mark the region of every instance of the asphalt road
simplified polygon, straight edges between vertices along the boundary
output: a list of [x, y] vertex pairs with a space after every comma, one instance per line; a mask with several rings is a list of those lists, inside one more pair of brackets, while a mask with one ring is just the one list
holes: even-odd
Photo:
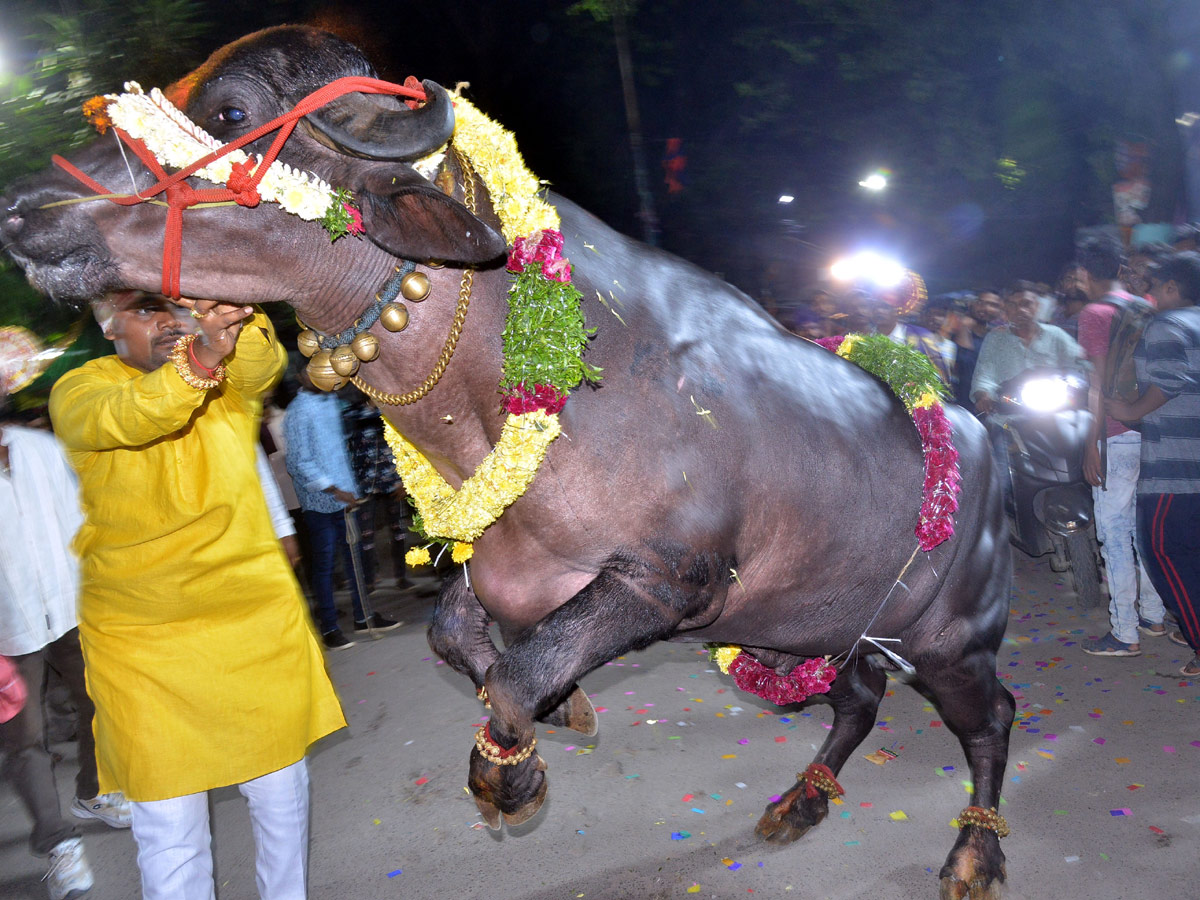
[[[663, 644], [615, 661], [584, 679], [602, 724], [597, 738], [539, 729], [539, 750], [549, 764], [550, 794], [542, 813], [518, 829], [496, 834], [484, 828], [465, 789], [466, 763], [481, 710], [468, 683], [431, 656], [423, 636], [430, 600], [386, 591], [375, 594], [376, 607], [409, 623], [403, 628], [329, 658], [351, 727], [317, 746], [310, 755], [314, 798], [310, 877], [312, 898], [518, 900], [777, 897], [784, 898], [936, 898], [936, 874], [955, 837], [949, 821], [967, 804], [965, 762], [957, 743], [925, 700], [902, 683], [892, 684], [877, 727], [841, 773], [846, 798], [819, 827], [789, 847], [757, 843], [752, 828], [771, 796], [790, 786], [824, 736], [832, 715], [825, 705], [784, 712], [737, 690], [691, 646]], [[1018, 698], [1020, 720], [1013, 731], [1003, 811], [1013, 832], [1002, 844], [1008, 859], [1006, 898], [1193, 898], [1200, 878], [1200, 682], [1184, 680], [1177, 670], [1191, 655], [1165, 639], [1143, 640], [1144, 655], [1133, 659], [1092, 658], [1081, 653], [1078, 641], [1107, 631], [1107, 612], [1075, 610], [1070, 590], [1045, 564], [1017, 555], [1012, 617], [997, 671]], [[233, 788], [212, 794], [219, 898], [254, 899], [253, 844], [244, 802]], [[45, 898], [44, 863], [27, 853], [28, 821], [10, 787], [0, 787], [0, 897], [10, 900]], [[131, 834], [83, 822], [84, 841], [97, 879], [91, 900], [127, 900], [140, 896]], [[73, 745], [63, 743], [58, 782], [66, 804], [73, 781]], [[897, 756], [880, 767], [864, 757], [884, 746]]]

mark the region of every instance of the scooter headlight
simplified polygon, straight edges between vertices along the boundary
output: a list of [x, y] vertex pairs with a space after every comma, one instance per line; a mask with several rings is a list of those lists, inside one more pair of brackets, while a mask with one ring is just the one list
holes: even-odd
[[1039, 378], [1031, 379], [1022, 386], [1019, 397], [1021, 404], [1032, 411], [1046, 413], [1059, 411], [1067, 407], [1070, 402], [1069, 385], [1064, 378]]

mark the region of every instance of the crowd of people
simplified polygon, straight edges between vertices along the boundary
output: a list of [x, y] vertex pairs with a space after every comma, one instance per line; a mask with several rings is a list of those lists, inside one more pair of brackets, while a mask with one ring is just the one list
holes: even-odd
[[[62, 816], [46, 741], [41, 691], [47, 668], [59, 674], [75, 699], [80, 766], [71, 813], [133, 830], [145, 898], [214, 898], [207, 791], [233, 784], [246, 796], [255, 834], [258, 892], [270, 900], [306, 897], [309, 795], [305, 755], [310, 744], [346, 724], [321, 653], [354, 646], [341, 628], [334, 596], [335, 560], [341, 555], [356, 631], [388, 630], [400, 625], [369, 608], [379, 566], [376, 525], [389, 528], [392, 565], [402, 583], [406, 509], [375, 407], [318, 391], [300, 372], [298, 390], [276, 387], [287, 357], [262, 311], [210, 300], [171, 300], [131, 290], [98, 299], [92, 308], [115, 352], [62, 375], [49, 396], [53, 433], [12, 423], [7, 402], [23, 360], [0, 362], [0, 744], [5, 770], [32, 818], [31, 850], [50, 859], [46, 883], [52, 900], [82, 896], [93, 883], [80, 835]], [[994, 434], [1005, 426], [998, 404], [1004, 383], [1032, 368], [1048, 366], [1087, 375], [1093, 428], [1083, 454], [1109, 586], [1111, 632], [1082, 646], [1086, 654], [1123, 657], [1141, 654], [1140, 639], [1166, 637], [1197, 654], [1181, 672], [1200, 674], [1200, 253], [1152, 247], [1133, 265], [1118, 242], [1098, 236], [1083, 243], [1055, 290], [1032, 282], [914, 301], [871, 290], [817, 291], [787, 325], [809, 339], [857, 332], [885, 335], [926, 355], [953, 399], [986, 421]], [[310, 584], [311, 608], [296, 576]]]

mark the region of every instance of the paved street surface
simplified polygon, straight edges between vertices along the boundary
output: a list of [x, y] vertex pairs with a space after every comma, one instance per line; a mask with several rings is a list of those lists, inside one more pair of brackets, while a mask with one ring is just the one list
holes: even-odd
[[[840, 774], [847, 796], [822, 825], [788, 848], [758, 844], [751, 832], [769, 798], [789, 786], [823, 739], [832, 715], [824, 704], [785, 712], [737, 690], [693, 646], [663, 644], [612, 662], [583, 681], [600, 713], [601, 733], [595, 738], [539, 729], [539, 750], [549, 765], [550, 797], [538, 817], [513, 832], [493, 833], [484, 828], [464, 787], [472, 735], [483, 714], [468, 682], [431, 657], [423, 635], [431, 600], [381, 590], [375, 605], [407, 626], [328, 659], [351, 727], [314, 748], [310, 761], [314, 793], [310, 897], [499, 900], [609, 900], [613, 898], [935, 898], [937, 872], [956, 836], [949, 822], [967, 803], [967, 772], [958, 744], [923, 698], [901, 683], [892, 684], [878, 726]], [[1008, 858], [1008, 898], [1192, 898], [1200, 871], [1200, 684], [1177, 674], [1190, 655], [1164, 638], [1144, 640], [1140, 659], [1091, 658], [1079, 652], [1078, 641], [1107, 631], [1107, 613], [1075, 609], [1071, 592], [1045, 563], [1017, 556], [1013, 613], [997, 669], [1019, 704], [1002, 809], [1014, 833], [1001, 844]], [[220, 900], [254, 899], [253, 842], [244, 803], [234, 788], [214, 792], [213, 815]], [[0, 898], [45, 898], [44, 863], [27, 854], [28, 821], [11, 788], [0, 786]], [[86, 822], [81, 827], [96, 878], [92, 900], [130, 900], [140, 895], [131, 834]], [[58, 781], [65, 805], [73, 785], [74, 745], [62, 744]], [[883, 746], [898, 756], [880, 767], [864, 757]]]

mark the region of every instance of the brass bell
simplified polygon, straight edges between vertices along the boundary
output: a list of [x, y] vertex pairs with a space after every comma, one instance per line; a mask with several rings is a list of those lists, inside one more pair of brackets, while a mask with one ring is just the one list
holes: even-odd
[[330, 361], [331, 352], [327, 350], [320, 350], [311, 357], [307, 365], [306, 370], [314, 386], [323, 391], [334, 391], [339, 389], [347, 383], [348, 379], [335, 372]]
[[368, 332], [363, 332], [355, 336], [350, 345], [357, 358], [363, 362], [370, 362], [378, 357], [380, 348], [379, 340], [376, 336]]
[[408, 312], [404, 305], [395, 302], [385, 304], [380, 314], [380, 321], [389, 332], [400, 332], [408, 325]]
[[330, 365], [336, 374], [347, 378], [355, 374], [359, 366], [359, 359], [349, 344], [341, 344], [330, 353]]
[[312, 357], [320, 348], [319, 337], [316, 332], [307, 329], [300, 332], [297, 338], [297, 347], [300, 353], [306, 357]]
[[429, 295], [431, 287], [429, 277], [421, 272], [412, 272], [405, 276], [401, 281], [400, 289], [403, 296], [411, 302], [419, 302], [423, 300]]

